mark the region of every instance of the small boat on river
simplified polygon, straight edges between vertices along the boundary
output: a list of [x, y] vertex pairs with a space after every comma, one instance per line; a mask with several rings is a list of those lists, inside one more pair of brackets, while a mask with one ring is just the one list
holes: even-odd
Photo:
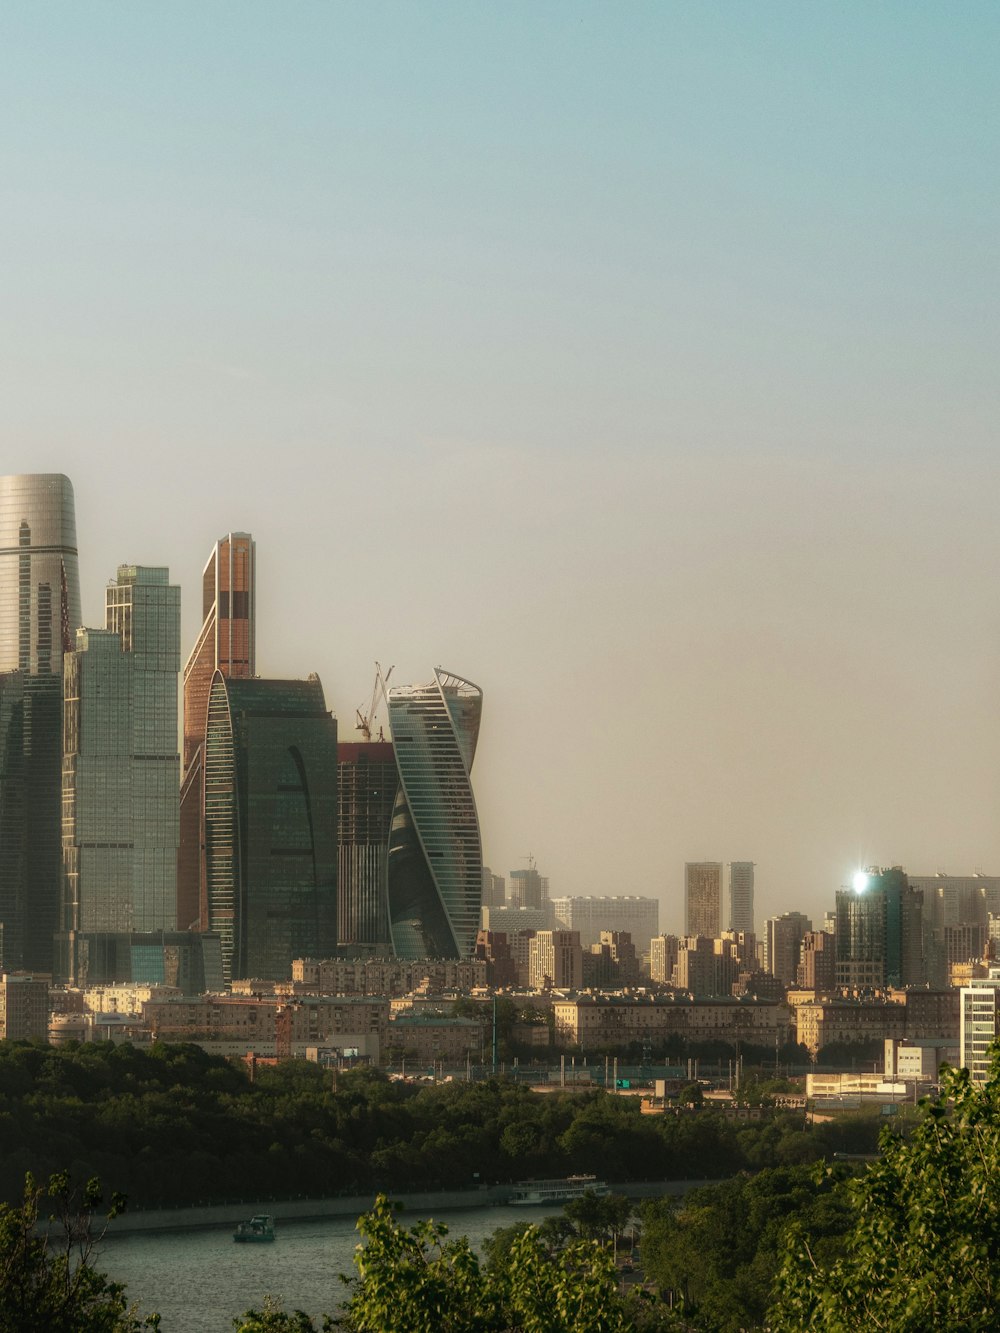
[[234, 1242], [251, 1243], [260, 1243], [273, 1242], [276, 1238], [274, 1219], [271, 1215], [255, 1215], [248, 1220], [240, 1222], [233, 1234]]

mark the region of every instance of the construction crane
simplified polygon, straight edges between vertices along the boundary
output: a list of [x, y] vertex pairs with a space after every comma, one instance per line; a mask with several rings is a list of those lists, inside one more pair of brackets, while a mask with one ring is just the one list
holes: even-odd
[[[376, 661], [376, 675], [371, 698], [365, 713], [356, 708], [357, 723], [355, 729], [361, 731], [366, 741], [370, 742], [372, 738], [372, 730], [378, 705], [378, 698], [380, 689], [384, 695], [386, 684], [394, 668], [392, 665], [383, 676], [380, 664]], [[384, 741], [384, 731], [380, 726], [377, 737], [378, 741]]]

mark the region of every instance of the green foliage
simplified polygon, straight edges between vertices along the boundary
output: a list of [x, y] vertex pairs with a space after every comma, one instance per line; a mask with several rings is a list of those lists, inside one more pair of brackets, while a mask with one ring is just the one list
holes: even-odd
[[[380, 1196], [372, 1210], [358, 1224], [364, 1239], [355, 1259], [357, 1274], [342, 1326], [354, 1333], [488, 1333], [624, 1333], [634, 1327], [629, 1302], [619, 1294], [613, 1259], [597, 1244], [576, 1237], [554, 1254], [541, 1240], [536, 1227], [514, 1228], [492, 1248], [493, 1260], [485, 1271], [466, 1240], [447, 1241], [447, 1227], [424, 1221], [407, 1230], [399, 1225], [385, 1196]], [[257, 1326], [248, 1326], [243, 1333], [257, 1333]]]
[[630, 1200], [623, 1196], [614, 1194], [599, 1195], [592, 1190], [585, 1190], [583, 1195], [566, 1203], [563, 1210], [567, 1219], [573, 1223], [578, 1234], [587, 1239], [601, 1241], [611, 1239], [617, 1249], [617, 1239], [627, 1228], [633, 1213], [633, 1206]]
[[779, 1333], [807, 1328], [833, 1333], [883, 1328], [896, 1333], [919, 1333], [931, 1329], [960, 1329], [967, 1333], [996, 1329], [1000, 1320], [1000, 1055], [984, 1088], [972, 1086], [967, 1070], [944, 1072], [939, 1096], [925, 1103], [921, 1123], [906, 1140], [888, 1129], [882, 1132], [882, 1158], [851, 1186], [856, 1218], [844, 1255], [832, 1262], [818, 1250], [807, 1226], [795, 1227], [777, 1285], [771, 1326]]
[[[232, 1321], [237, 1333], [318, 1333], [315, 1323], [305, 1312], [298, 1310], [286, 1313], [272, 1297], [265, 1297], [261, 1310], [251, 1309]], [[327, 1315], [322, 1324], [323, 1333], [328, 1333], [336, 1326]]]
[[189, 1045], [158, 1044], [147, 1050], [98, 1043], [54, 1049], [0, 1041], [0, 1198], [19, 1199], [26, 1169], [43, 1179], [65, 1165], [77, 1179], [97, 1175], [125, 1192], [137, 1209], [244, 1199], [250, 1181], [256, 1198], [469, 1187], [476, 1175], [483, 1184], [583, 1172], [614, 1180], [718, 1178], [746, 1169], [810, 1160], [835, 1150], [872, 1151], [877, 1130], [870, 1127], [857, 1136], [847, 1121], [806, 1131], [800, 1117], [776, 1110], [754, 1125], [736, 1123], [706, 1108], [697, 1116], [642, 1116], [636, 1099], [611, 1096], [598, 1089], [558, 1091], [541, 1097], [526, 1087], [500, 1079], [429, 1086], [390, 1082], [376, 1070], [338, 1074], [336, 1090], [329, 1072], [302, 1060], [257, 1069], [253, 1083], [244, 1069]]
[[[0, 1333], [138, 1333], [143, 1328], [157, 1329], [160, 1320], [155, 1314], [142, 1321], [127, 1304], [124, 1287], [107, 1279], [90, 1262], [96, 1239], [91, 1229], [92, 1216], [101, 1203], [100, 1183], [92, 1178], [82, 1190], [74, 1191], [67, 1173], [52, 1176], [47, 1190], [37, 1186], [30, 1173], [25, 1178], [23, 1200], [19, 1206], [0, 1204]], [[39, 1228], [39, 1204], [47, 1195], [54, 1209], [47, 1232]], [[124, 1206], [123, 1198], [114, 1197], [107, 1217], [115, 1216]]]
[[767, 1169], [754, 1176], [741, 1175], [723, 1183], [693, 1191], [678, 1202], [666, 1199], [646, 1202], [641, 1207], [643, 1266], [646, 1278], [654, 1282], [664, 1298], [683, 1309], [688, 1327], [730, 1333], [765, 1326], [773, 1281], [784, 1255], [786, 1229], [792, 1219], [806, 1219], [824, 1253], [834, 1252], [854, 1217], [849, 1202], [841, 1194], [838, 1175], [828, 1173], [818, 1185], [813, 1167]]

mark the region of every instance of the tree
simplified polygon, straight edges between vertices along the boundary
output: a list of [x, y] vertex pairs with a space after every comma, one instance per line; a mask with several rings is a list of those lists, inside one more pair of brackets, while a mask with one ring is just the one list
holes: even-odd
[[1000, 1321], [1000, 1052], [996, 1051], [986, 1086], [974, 1087], [967, 1070], [944, 1070], [939, 1096], [924, 1102], [921, 1122], [907, 1140], [887, 1128], [881, 1135], [882, 1156], [850, 1187], [857, 1214], [843, 1258], [824, 1264], [805, 1229], [795, 1226], [777, 1284], [770, 1326], [778, 1333], [808, 1328], [825, 1333], [848, 1333], [852, 1330], [886, 1329], [896, 1333], [920, 1333], [927, 1329], [959, 1329], [969, 1333], [995, 1329]]
[[835, 1247], [852, 1222], [850, 1205], [842, 1199], [835, 1176], [828, 1176], [818, 1189], [812, 1168], [800, 1166], [739, 1175], [730, 1180], [689, 1192], [683, 1199], [648, 1200], [641, 1206], [643, 1267], [646, 1278], [655, 1283], [663, 1297], [683, 1311], [689, 1326], [727, 1333], [765, 1326], [773, 1281], [783, 1257], [785, 1232], [790, 1219], [805, 1217], [818, 1245]]
[[[636, 1325], [631, 1316], [632, 1303], [620, 1295], [613, 1260], [597, 1243], [575, 1238], [554, 1254], [531, 1225], [494, 1247], [491, 1265], [484, 1271], [466, 1239], [447, 1241], [447, 1227], [427, 1221], [406, 1230], [399, 1225], [385, 1196], [357, 1223], [365, 1242], [356, 1255], [352, 1295], [340, 1325], [354, 1333], [462, 1333], [508, 1333], [627, 1333]], [[258, 1333], [258, 1327], [250, 1324], [243, 1333]], [[259, 1333], [269, 1333], [268, 1326], [259, 1325]]]
[[[90, 1263], [99, 1235], [93, 1234], [92, 1220], [101, 1203], [100, 1182], [93, 1178], [82, 1191], [75, 1191], [66, 1172], [51, 1176], [47, 1190], [37, 1185], [29, 1172], [25, 1178], [23, 1201], [20, 1205], [0, 1204], [0, 1333], [138, 1333], [142, 1328], [159, 1328], [159, 1315], [150, 1315], [142, 1322], [126, 1301], [125, 1286], [112, 1282]], [[55, 1210], [48, 1231], [39, 1232], [39, 1205], [46, 1196], [53, 1201]], [[107, 1216], [108, 1221], [124, 1209], [124, 1199], [114, 1195]]]

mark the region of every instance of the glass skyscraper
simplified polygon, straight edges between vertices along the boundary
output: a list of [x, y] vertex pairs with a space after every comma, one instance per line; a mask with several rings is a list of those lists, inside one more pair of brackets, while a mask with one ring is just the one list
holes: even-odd
[[60, 474], [31, 474], [0, 477], [0, 933], [0, 959], [5, 968], [51, 971], [54, 934], [57, 924], [62, 861], [61, 847], [62, 659], [81, 620], [73, 489], [69, 479]]
[[337, 948], [337, 723], [326, 708], [321, 682], [314, 675], [307, 680], [234, 680], [217, 671], [210, 691], [204, 757], [205, 857], [209, 929], [221, 935], [224, 978], [289, 979], [294, 957], [332, 957]]
[[388, 859], [388, 898], [389, 922], [394, 951], [400, 958], [451, 958], [472, 956], [479, 924], [482, 889], [482, 852], [479, 824], [470, 776], [478, 738], [482, 708], [482, 689], [465, 679], [437, 668], [433, 683], [387, 690], [389, 721], [400, 781], [390, 832]]
[[74, 982], [87, 974], [86, 957], [98, 935], [171, 931], [176, 928], [176, 879], [179, 812], [179, 753], [177, 747], [177, 685], [180, 633], [180, 588], [170, 585], [168, 569], [121, 565], [115, 582], [106, 589], [105, 630], [78, 629], [75, 648], [64, 660], [63, 847], [64, 874], [57, 971]]
[[204, 857], [204, 792], [203, 769], [208, 701], [216, 670], [231, 679], [252, 678], [255, 672], [255, 544], [250, 534], [234, 531], [217, 541], [202, 572], [202, 628], [185, 665], [183, 679], [183, 784], [181, 794], [181, 825], [178, 870], [177, 919], [181, 930], [197, 924], [206, 929], [208, 913]]
[[340, 945], [349, 951], [354, 947], [360, 952], [387, 952], [391, 951], [386, 897], [388, 839], [399, 781], [392, 743], [384, 741], [340, 742], [338, 785], [338, 932]]

